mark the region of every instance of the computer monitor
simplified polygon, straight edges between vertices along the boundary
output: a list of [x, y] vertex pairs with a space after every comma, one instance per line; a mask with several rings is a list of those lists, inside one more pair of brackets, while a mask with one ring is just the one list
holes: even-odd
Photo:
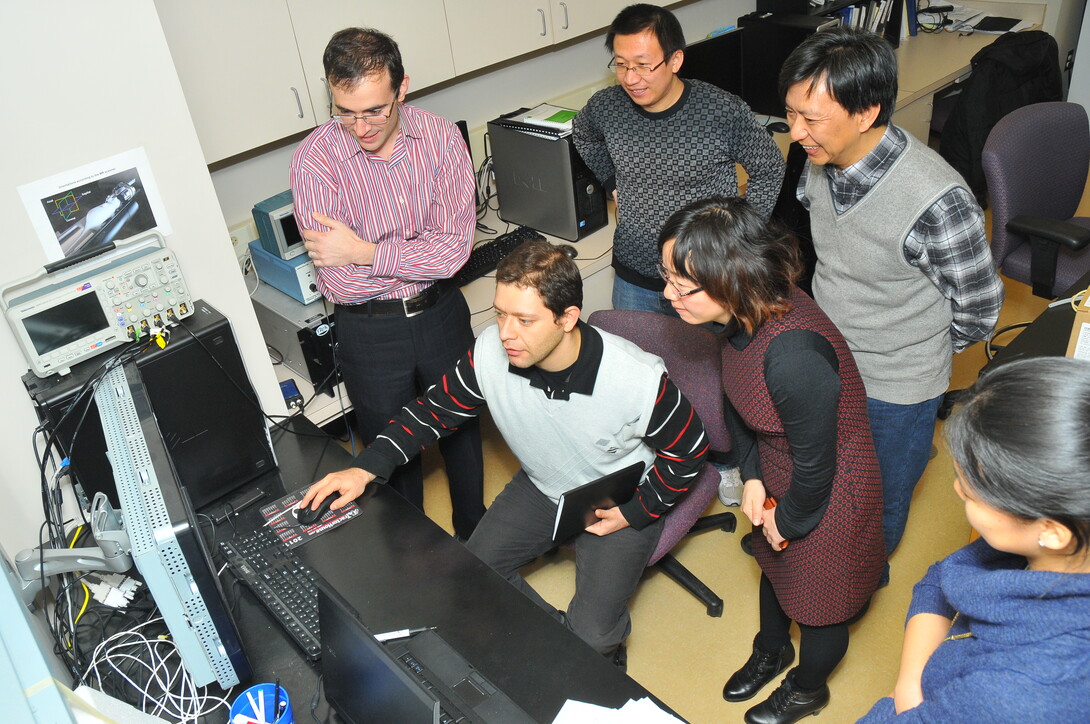
[[185, 667], [198, 687], [215, 681], [225, 689], [251, 677], [251, 668], [242, 648], [241, 639], [198, 526], [196, 515], [175, 471], [154, 414], [137, 364], [130, 360], [106, 374], [95, 395], [133, 559], [165, 621]]
[[744, 99], [742, 59], [742, 50], [743, 34], [740, 28], [689, 44], [685, 50], [683, 63], [678, 75], [682, 78], [700, 80], [709, 83]]
[[287, 190], [254, 205], [252, 213], [259, 236], [260, 244], [265, 250], [286, 260], [305, 253], [305, 244], [295, 219], [292, 191]]

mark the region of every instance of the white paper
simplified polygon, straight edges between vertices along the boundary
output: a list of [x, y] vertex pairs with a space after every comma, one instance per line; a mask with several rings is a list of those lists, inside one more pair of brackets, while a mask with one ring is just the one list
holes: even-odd
[[568, 700], [553, 721], [554, 724], [681, 724], [681, 720], [664, 711], [650, 698], [645, 697], [639, 700], [630, 700], [618, 710], [575, 700]]
[[53, 262], [109, 242], [124, 239], [156, 229], [166, 237], [172, 231], [144, 148], [140, 147], [19, 186], [18, 191], [48, 259]]

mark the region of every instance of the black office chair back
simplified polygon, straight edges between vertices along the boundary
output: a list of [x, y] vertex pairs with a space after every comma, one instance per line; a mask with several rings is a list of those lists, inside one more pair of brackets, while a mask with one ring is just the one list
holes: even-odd
[[972, 73], [966, 81], [942, 130], [940, 141], [940, 153], [965, 179], [969, 187], [983, 204], [987, 186], [981, 163], [981, 153], [988, 135], [998, 121], [1013, 110], [1030, 104], [1063, 100], [1063, 91], [1056, 40], [1042, 30], [1003, 34], [975, 55], [971, 61]]

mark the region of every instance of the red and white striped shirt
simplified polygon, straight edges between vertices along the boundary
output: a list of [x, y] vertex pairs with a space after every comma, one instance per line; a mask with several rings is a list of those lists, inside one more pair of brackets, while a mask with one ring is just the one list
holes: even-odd
[[363, 240], [377, 243], [372, 266], [353, 265], [317, 268], [317, 288], [331, 302], [350, 305], [376, 299], [395, 299], [413, 296], [430, 286], [434, 281], [450, 277], [463, 266], [471, 250], [475, 226], [473, 169], [462, 137], [453, 123], [427, 111], [404, 105], [399, 109], [400, 125], [389, 161], [362, 149], [352, 134], [333, 118], [313, 131], [295, 151], [289, 171], [297, 223], [304, 229], [329, 230], [312, 219], [311, 212], [319, 212], [344, 222]]

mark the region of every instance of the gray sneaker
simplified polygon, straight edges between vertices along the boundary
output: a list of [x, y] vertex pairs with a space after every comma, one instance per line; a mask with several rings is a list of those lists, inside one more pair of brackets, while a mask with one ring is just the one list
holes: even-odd
[[729, 507], [739, 507], [741, 502], [743, 489], [743, 483], [740, 476], [740, 470], [736, 467], [731, 467], [716, 465], [721, 477], [718, 487], [718, 498], [723, 505]]

